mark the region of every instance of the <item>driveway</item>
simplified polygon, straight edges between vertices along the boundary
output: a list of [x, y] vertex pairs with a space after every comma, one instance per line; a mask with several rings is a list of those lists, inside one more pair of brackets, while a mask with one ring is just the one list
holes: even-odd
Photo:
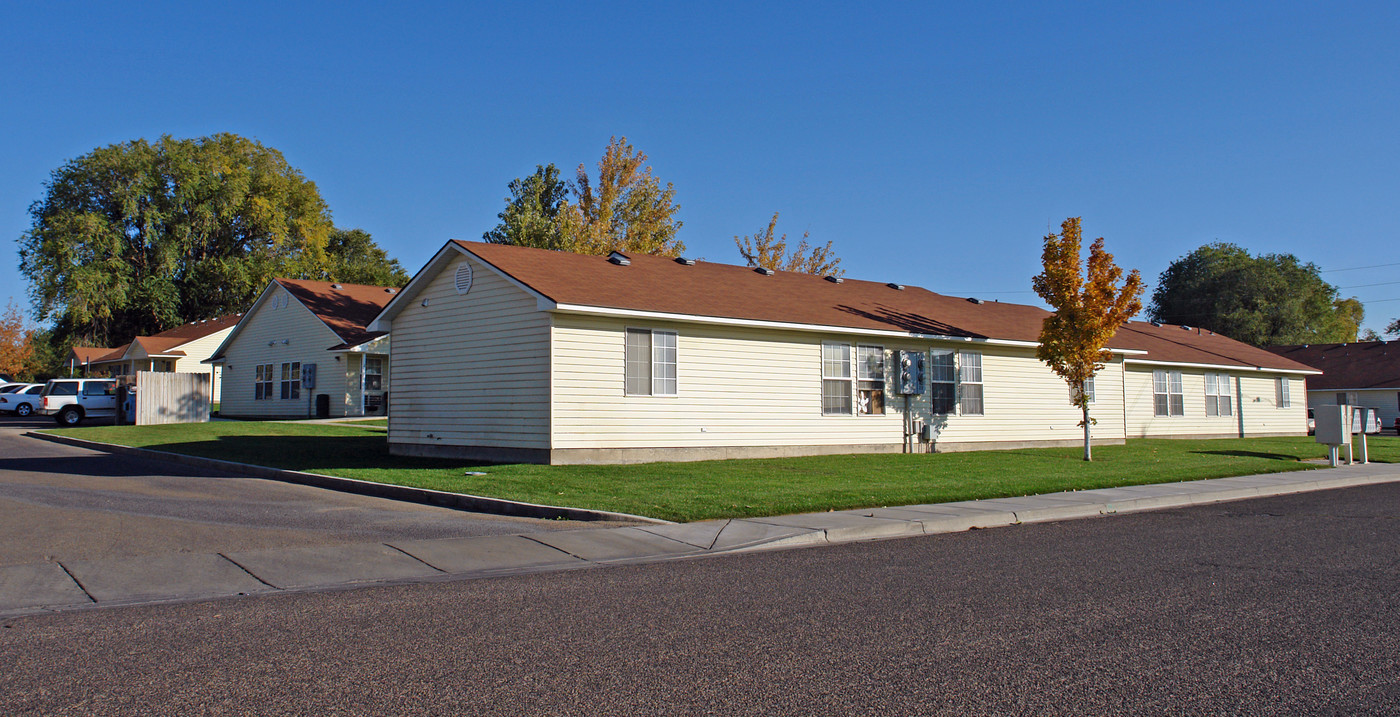
[[88, 561], [172, 553], [206, 553], [373, 542], [395, 539], [422, 539], [512, 534], [607, 526], [603, 524], [501, 517], [399, 502], [198, 469], [165, 462], [114, 455], [51, 443], [21, 435], [29, 429], [54, 427], [50, 418], [0, 418], [0, 566], [71, 560]]

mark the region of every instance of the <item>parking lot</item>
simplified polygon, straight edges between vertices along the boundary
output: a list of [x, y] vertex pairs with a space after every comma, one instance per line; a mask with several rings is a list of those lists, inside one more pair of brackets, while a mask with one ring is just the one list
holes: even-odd
[[24, 419], [0, 416], [0, 566], [59, 560], [96, 560], [178, 552], [208, 552], [335, 544], [405, 538], [433, 538], [520, 533], [593, 527], [597, 524], [493, 516], [361, 496], [186, 467], [161, 461], [114, 455], [52, 443], [23, 435], [32, 428], [55, 428], [54, 420], [39, 415]]

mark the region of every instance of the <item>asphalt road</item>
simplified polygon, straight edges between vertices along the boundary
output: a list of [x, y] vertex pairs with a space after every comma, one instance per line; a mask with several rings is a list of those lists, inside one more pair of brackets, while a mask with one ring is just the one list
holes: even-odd
[[436, 538], [525, 533], [566, 528], [598, 527], [594, 524], [499, 517], [354, 495], [267, 480], [230, 475], [168, 463], [107, 454], [24, 437], [23, 430], [54, 427], [51, 419], [0, 418], [0, 566], [58, 560], [95, 560], [178, 552], [207, 553], [412, 538]]
[[1144, 715], [1396, 715], [1400, 702], [1400, 486], [1392, 484], [1167, 511], [886, 541], [486, 580], [406, 585], [13, 618], [0, 627], [0, 712], [7, 714], [385, 714]]

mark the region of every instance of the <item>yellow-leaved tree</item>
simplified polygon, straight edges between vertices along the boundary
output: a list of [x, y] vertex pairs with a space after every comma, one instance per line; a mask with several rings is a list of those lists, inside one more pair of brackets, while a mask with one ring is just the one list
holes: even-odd
[[1112, 357], [1105, 347], [1117, 330], [1141, 310], [1142, 281], [1139, 271], [1133, 269], [1120, 287], [1123, 272], [1104, 248], [1102, 236], [1091, 245], [1087, 262], [1087, 278], [1081, 264], [1081, 236], [1080, 217], [1070, 217], [1062, 223], [1060, 234], [1050, 233], [1044, 238], [1043, 273], [1033, 278], [1033, 288], [1055, 311], [1042, 325], [1037, 356], [1069, 384], [1071, 403], [1081, 409], [1084, 434], [1084, 461], [1091, 461], [1091, 423], [1087, 383]]
[[798, 246], [792, 252], [788, 251], [786, 234], [775, 238], [775, 229], [779, 214], [775, 212], [766, 229], [751, 236], [733, 237], [736, 245], [749, 266], [768, 268], [777, 271], [789, 271], [806, 273], [821, 276], [842, 276], [845, 271], [839, 268], [840, 260], [832, 249], [832, 242], [828, 241], [824, 247], [813, 247], [808, 245], [809, 233], [805, 232]]

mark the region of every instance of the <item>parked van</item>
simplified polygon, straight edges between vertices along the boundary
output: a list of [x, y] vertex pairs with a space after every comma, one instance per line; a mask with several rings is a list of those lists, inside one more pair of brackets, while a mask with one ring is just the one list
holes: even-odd
[[77, 426], [86, 418], [115, 417], [116, 409], [116, 381], [112, 379], [55, 379], [48, 382], [42, 393], [42, 414], [54, 417], [60, 426]]

